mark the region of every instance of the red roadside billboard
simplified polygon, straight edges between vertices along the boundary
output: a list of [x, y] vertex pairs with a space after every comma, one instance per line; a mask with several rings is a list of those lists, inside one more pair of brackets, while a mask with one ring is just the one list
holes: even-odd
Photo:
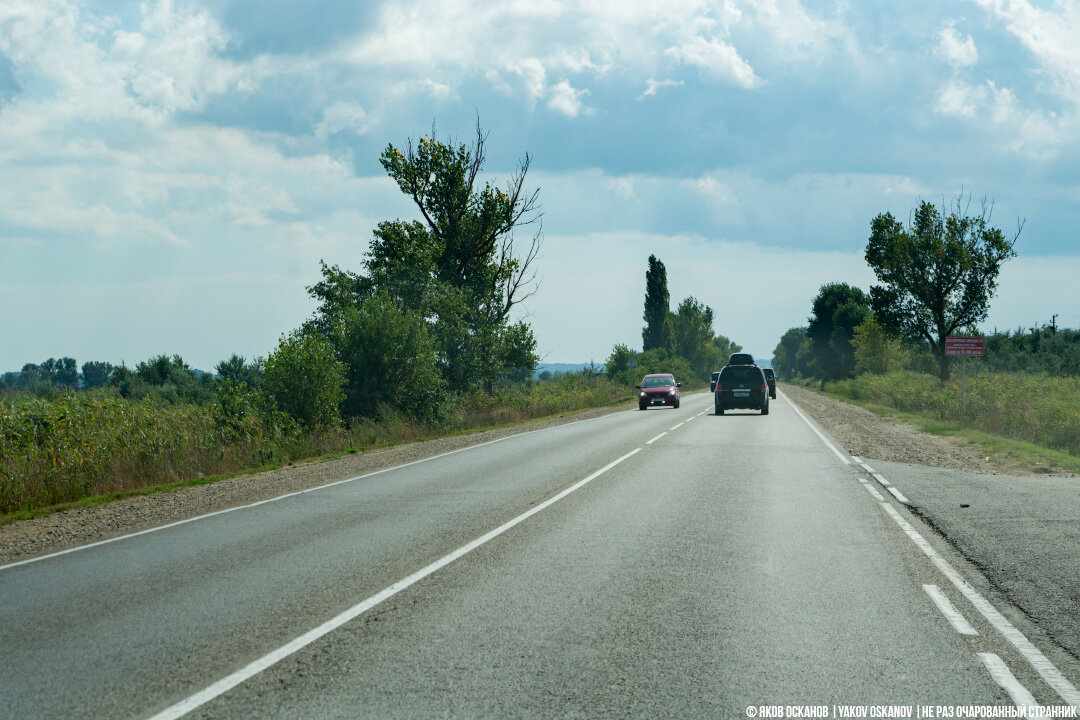
[[945, 356], [959, 356], [963, 357], [978, 356], [984, 356], [984, 338], [972, 336], [948, 336], [945, 340]]

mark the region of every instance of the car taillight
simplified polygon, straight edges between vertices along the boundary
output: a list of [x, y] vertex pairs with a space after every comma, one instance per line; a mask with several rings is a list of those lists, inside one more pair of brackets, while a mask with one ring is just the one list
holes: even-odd
[[722, 384], [718, 383], [717, 383], [715, 387], [715, 390], [718, 392], [722, 390]]
[[766, 383], [762, 383], [761, 388], [763, 390], [767, 389], [766, 388]]

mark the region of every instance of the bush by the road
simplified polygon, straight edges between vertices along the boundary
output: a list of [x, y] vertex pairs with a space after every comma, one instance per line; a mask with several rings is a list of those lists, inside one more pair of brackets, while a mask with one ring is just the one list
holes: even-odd
[[845, 397], [891, 407], [901, 411], [957, 422], [991, 434], [1034, 443], [1042, 446], [1080, 456], [1080, 378], [1018, 372], [1003, 374], [983, 372], [967, 378], [964, 383], [964, 403], [961, 405], [961, 378], [956, 372], [947, 383], [931, 375], [909, 372], [898, 372], [882, 375], [865, 374], [854, 378], [829, 383], [829, 391]]

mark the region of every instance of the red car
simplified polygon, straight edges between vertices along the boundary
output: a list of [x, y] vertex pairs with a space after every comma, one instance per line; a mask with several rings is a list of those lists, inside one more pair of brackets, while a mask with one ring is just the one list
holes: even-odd
[[635, 386], [638, 391], [639, 410], [645, 410], [651, 405], [670, 405], [677, 409], [680, 405], [680, 396], [678, 388], [682, 385], [675, 381], [672, 374], [649, 374], [644, 377], [640, 385]]

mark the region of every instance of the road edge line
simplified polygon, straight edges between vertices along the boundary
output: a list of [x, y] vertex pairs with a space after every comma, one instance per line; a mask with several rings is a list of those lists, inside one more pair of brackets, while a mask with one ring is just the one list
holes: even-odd
[[784, 398], [787, 402], [811, 429], [844, 464], [850, 466], [852, 462], [826, 438], [824, 434], [814, 426], [814, 425], [794, 402], [787, 397], [786, 394], [778, 391], [778, 395]]
[[1068, 704], [1080, 710], [1080, 693], [1047, 657], [988, 600], [984, 597], [946, 560], [932, 546], [891, 504], [886, 502], [881, 505], [913, 542], [990, 624], [1026, 659], [1045, 682]]

